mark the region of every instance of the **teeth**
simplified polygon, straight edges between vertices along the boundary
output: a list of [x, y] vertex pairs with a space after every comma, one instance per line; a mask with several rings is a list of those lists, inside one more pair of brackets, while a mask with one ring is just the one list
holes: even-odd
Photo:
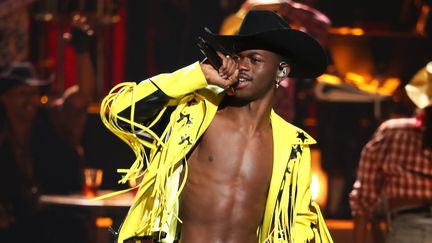
[[243, 78], [239, 78], [240, 83], [241, 82], [244, 82], [246, 80]]

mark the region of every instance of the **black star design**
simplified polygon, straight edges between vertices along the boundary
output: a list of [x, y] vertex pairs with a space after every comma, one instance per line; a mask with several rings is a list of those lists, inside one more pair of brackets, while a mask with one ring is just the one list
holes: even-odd
[[180, 118], [175, 122], [180, 122], [184, 119], [186, 118], [187, 120], [186, 124], [192, 124], [192, 123], [190, 119], [190, 114], [188, 114], [180, 113]]
[[298, 132], [297, 134], [297, 138], [301, 140], [302, 142], [303, 144], [304, 142], [307, 138], [305, 134], [303, 133], [305, 132]]
[[188, 136], [181, 136], [181, 141], [179, 143], [180, 146], [182, 144], [186, 141], [188, 145], [191, 145], [192, 144], [190, 140], [190, 137]]

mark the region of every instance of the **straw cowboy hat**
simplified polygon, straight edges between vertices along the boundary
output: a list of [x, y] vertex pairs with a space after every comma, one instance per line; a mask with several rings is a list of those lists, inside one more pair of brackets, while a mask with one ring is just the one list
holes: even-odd
[[418, 108], [422, 109], [428, 106], [432, 105], [432, 60], [423, 68], [419, 70], [405, 87], [408, 96]]
[[309, 35], [299, 30], [292, 29], [287, 22], [274, 12], [267, 10], [251, 10], [246, 15], [241, 25], [237, 35], [218, 35], [210, 31], [207, 32], [211, 39], [225, 48], [229, 52], [234, 53], [249, 49], [262, 49], [272, 51], [293, 62], [289, 76], [296, 78], [314, 78], [320, 75], [325, 71], [327, 64], [327, 57], [321, 45], [313, 38]]

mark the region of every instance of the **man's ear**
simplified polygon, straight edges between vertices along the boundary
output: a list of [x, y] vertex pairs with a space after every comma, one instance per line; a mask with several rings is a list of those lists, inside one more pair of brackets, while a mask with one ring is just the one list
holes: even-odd
[[290, 78], [288, 76], [290, 72], [290, 66], [288, 65], [284, 65], [282, 70], [279, 71], [278, 78], [278, 84], [283, 87], [286, 88], [289, 86]]

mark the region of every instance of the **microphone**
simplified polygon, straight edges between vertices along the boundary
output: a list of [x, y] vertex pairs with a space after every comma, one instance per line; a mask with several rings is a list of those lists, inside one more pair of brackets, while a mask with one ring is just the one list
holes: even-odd
[[[222, 60], [217, 53], [214, 48], [210, 44], [210, 43], [200, 36], [199, 36], [196, 43], [198, 47], [205, 57], [205, 59], [201, 62], [205, 62], [207, 60], [212, 65], [215, 70], [219, 70], [219, 69], [222, 65]], [[225, 89], [228, 93], [227, 92], [228, 95], [232, 95], [236, 92], [234, 88], [235, 84], [232, 84], [232, 85]]]
[[208, 60], [211, 65], [217, 70], [222, 66], [222, 61], [220, 57], [218, 55], [215, 50], [205, 39], [200, 36], [197, 39], [196, 43], [198, 47], [205, 57], [204, 61], [207, 60]]

